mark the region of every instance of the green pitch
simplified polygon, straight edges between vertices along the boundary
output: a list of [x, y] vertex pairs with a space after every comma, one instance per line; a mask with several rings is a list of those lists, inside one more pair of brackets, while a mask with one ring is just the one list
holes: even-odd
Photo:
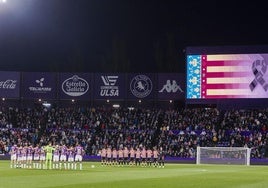
[[[201, 165], [179, 164], [166, 164], [165, 168], [141, 167], [102, 167], [99, 163], [85, 162], [82, 171], [66, 170], [46, 170], [24, 169], [11, 169], [9, 166], [9, 161], [0, 161], [0, 188], [73, 188], [144, 188], [170, 188], [174, 187], [189, 188], [220, 188], [225, 187], [232, 188], [236, 187], [243, 188], [268, 188], [268, 166], [239, 166], [217, 165]], [[95, 168], [91, 168], [93, 164]]]

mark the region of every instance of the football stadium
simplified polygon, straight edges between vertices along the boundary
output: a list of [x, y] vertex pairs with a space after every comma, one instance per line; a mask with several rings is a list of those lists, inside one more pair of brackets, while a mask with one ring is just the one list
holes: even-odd
[[[0, 187], [127, 187], [251, 187], [263, 187], [267, 185], [266, 175], [268, 174], [267, 113], [265, 94], [267, 88], [265, 79], [267, 54], [231, 53], [222, 48], [223, 54], [214, 54], [212, 48], [208, 55], [195, 55], [204, 53], [199, 48], [189, 47], [187, 54], [187, 74], [171, 73], [138, 73], [134, 74], [122, 73], [76, 73], [22, 72], [2, 71], [0, 76], [1, 82], [0, 140], [1, 168]], [[22, 96], [23, 100], [17, 100]]]

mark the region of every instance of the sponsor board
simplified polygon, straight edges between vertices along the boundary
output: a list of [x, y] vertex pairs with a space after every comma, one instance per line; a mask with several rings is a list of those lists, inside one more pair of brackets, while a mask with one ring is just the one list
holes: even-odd
[[22, 91], [23, 91], [22, 96], [25, 98], [29, 98], [27, 99], [33, 98], [50, 99], [54, 99], [56, 95], [55, 89], [56, 87], [56, 75], [55, 73], [41, 72], [27, 72], [23, 73], [23, 80], [22, 84], [23, 88]]
[[91, 74], [84, 73], [74, 74], [66, 73], [62, 73], [60, 76], [60, 83], [59, 85], [61, 89], [60, 90], [60, 97], [61, 99], [76, 98], [88, 100], [90, 99], [90, 88]]
[[18, 72], [4, 72], [0, 71], [0, 97], [5, 98], [19, 98], [20, 86], [20, 73]]
[[132, 76], [130, 80], [130, 83], [129, 88], [132, 95], [137, 98], [145, 98], [151, 96], [153, 89], [153, 83], [152, 79], [149, 75], [141, 74], [137, 74], [139, 75]]

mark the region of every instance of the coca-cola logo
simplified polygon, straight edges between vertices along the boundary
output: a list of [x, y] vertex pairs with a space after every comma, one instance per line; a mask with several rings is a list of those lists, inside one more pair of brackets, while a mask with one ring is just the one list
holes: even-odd
[[15, 89], [16, 88], [17, 80], [13, 80], [10, 79], [3, 81], [0, 81], [0, 89]]
[[66, 79], [62, 84], [62, 91], [66, 94], [70, 96], [71, 96], [75, 97], [84, 95], [89, 89], [89, 85], [87, 81], [85, 79], [81, 78], [76, 75], [75, 75], [70, 78]]

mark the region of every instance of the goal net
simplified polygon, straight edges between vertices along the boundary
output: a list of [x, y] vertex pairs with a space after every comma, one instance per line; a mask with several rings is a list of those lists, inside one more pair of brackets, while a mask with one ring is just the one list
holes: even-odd
[[197, 147], [196, 165], [197, 164], [225, 164], [244, 165], [250, 165], [250, 148], [242, 147]]

